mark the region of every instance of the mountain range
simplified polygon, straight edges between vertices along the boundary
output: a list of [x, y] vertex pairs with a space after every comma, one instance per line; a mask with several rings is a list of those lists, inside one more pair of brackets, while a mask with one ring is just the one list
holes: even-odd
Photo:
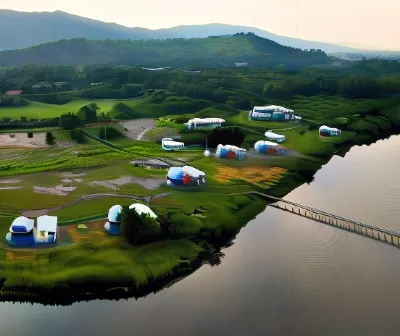
[[137, 27], [132, 28], [112, 23], [108, 23], [79, 16], [60, 11], [50, 12], [22, 12], [0, 9], [0, 33], [0, 49], [16, 49], [23, 48], [64, 39], [83, 38], [91, 40], [118, 39], [130, 39], [134, 40], [151, 39], [192, 38], [207, 37], [211, 35], [224, 35], [242, 32], [251, 32], [261, 37], [269, 39], [283, 45], [304, 49], [320, 49], [328, 53], [355, 53], [364, 54], [366, 51], [328, 43], [312, 41], [278, 35], [258, 28], [244, 26], [221, 24], [216, 23], [202, 25], [178, 26], [166, 29], [160, 29], [154, 30]]
[[332, 59], [323, 52], [318, 50], [306, 51], [282, 45], [271, 40], [260, 37], [252, 33], [240, 33], [232, 36], [185, 39], [143, 40], [110, 40], [89, 40], [81, 38], [59, 40], [23, 49], [0, 51], [0, 65], [49, 64], [69, 65], [86, 64], [100, 64], [133, 65], [156, 68], [165, 67], [181, 68], [186, 67], [197, 68], [234, 67], [236, 63], [244, 63], [250, 67], [270, 68], [283, 66], [289, 69], [300, 69], [307, 66], [328, 64], [332, 64]]

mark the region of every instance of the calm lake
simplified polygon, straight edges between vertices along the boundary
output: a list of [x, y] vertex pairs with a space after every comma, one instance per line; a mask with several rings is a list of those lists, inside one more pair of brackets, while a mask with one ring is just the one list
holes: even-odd
[[[213, 267], [205, 265], [193, 274], [169, 288], [138, 300], [96, 301], [75, 304], [68, 307], [47, 307], [39, 305], [0, 303], [0, 335], [119, 335], [327, 335], [400, 335], [400, 249], [278, 210], [268, 207], [242, 230], [233, 245], [225, 250], [221, 265]], [[304, 185], [287, 195], [286, 199], [340, 215], [352, 219], [400, 231], [400, 136], [393, 136], [369, 146], [353, 147], [344, 158], [336, 156], [316, 174], [315, 179], [310, 185]]]

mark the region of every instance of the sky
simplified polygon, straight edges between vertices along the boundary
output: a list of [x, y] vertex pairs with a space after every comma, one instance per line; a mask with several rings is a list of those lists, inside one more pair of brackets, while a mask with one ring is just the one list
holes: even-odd
[[123, 0], [13, 0], [0, 4], [0, 8], [22, 11], [52, 11], [59, 10], [82, 16], [107, 22], [113, 22], [130, 27], [143, 27], [152, 29], [165, 28], [180, 25], [215, 23], [235, 24], [256, 27], [282, 35], [332, 43], [358, 48], [380, 50], [400, 50], [400, 0], [245, 0]]

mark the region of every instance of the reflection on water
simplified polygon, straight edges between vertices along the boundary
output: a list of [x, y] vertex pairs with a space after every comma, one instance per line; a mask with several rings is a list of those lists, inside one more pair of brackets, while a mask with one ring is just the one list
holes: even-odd
[[[68, 335], [72, 334], [101, 335], [109, 334], [122, 335], [348, 335], [398, 335], [398, 314], [400, 269], [399, 265], [400, 251], [396, 248], [269, 207], [241, 231], [234, 245], [224, 250], [225, 256], [218, 267], [203, 266], [196, 272], [173, 286], [139, 300], [131, 299], [124, 301], [95, 301], [79, 303], [66, 307], [47, 307], [39, 305], [5, 303], [0, 305], [0, 335]], [[353, 148], [344, 158], [336, 157], [318, 172], [314, 182], [299, 188], [288, 195], [287, 199], [350, 218], [400, 230], [399, 184], [400, 158], [398, 152], [400, 137], [396, 136], [369, 146]]]

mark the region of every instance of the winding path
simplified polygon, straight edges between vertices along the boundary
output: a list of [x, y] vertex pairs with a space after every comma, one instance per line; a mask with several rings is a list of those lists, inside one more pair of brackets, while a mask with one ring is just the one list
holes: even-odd
[[45, 215], [50, 212], [54, 211], [58, 211], [74, 205], [82, 201], [89, 200], [102, 197], [114, 197], [129, 198], [144, 201], [149, 204], [152, 198], [159, 198], [164, 197], [169, 195], [171, 193], [165, 193], [153, 196], [144, 196], [126, 195], [107, 193], [99, 193], [97, 194], [90, 194], [82, 196], [72, 201], [62, 205], [52, 208], [33, 210], [29, 210], [22, 212], [22, 215], [28, 217], [37, 217], [43, 215]]

